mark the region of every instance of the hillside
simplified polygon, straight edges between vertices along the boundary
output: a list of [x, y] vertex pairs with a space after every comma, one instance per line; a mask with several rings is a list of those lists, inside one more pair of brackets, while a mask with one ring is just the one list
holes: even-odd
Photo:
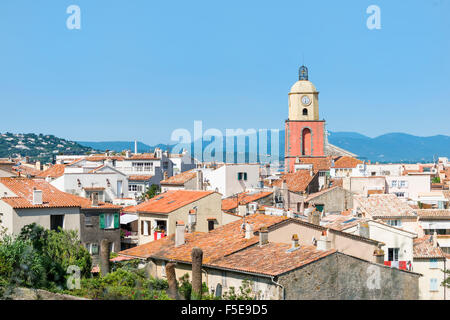
[[54, 155], [63, 154], [85, 154], [90, 151], [92, 151], [92, 148], [81, 145], [75, 142], [49, 135], [37, 134], [31, 133], [25, 134], [2, 133], [4, 134], [0, 134], [0, 158], [13, 157], [19, 157], [29, 156], [32, 160], [51, 161]]

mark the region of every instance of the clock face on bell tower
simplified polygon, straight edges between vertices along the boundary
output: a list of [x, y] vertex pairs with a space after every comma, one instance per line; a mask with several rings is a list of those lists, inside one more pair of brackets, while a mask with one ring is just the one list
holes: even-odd
[[318, 97], [319, 93], [315, 87], [309, 80], [308, 69], [303, 65], [299, 70], [299, 79], [291, 88], [289, 95], [289, 115], [286, 121], [285, 132], [285, 171], [294, 172], [294, 165], [296, 158], [307, 157], [323, 157], [325, 153], [324, 139], [325, 120], [319, 120], [319, 102]]

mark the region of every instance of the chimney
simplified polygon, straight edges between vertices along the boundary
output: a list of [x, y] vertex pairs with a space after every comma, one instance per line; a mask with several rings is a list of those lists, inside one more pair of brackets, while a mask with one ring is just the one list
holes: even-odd
[[293, 234], [292, 237], [292, 249], [294, 249], [299, 247], [299, 239], [297, 234]]
[[35, 166], [36, 170], [40, 170], [39, 171], [42, 169], [41, 162], [40, 161], [36, 161]]
[[195, 209], [191, 209], [188, 214], [188, 231], [191, 232], [195, 231], [195, 227], [197, 214], [197, 210]]
[[359, 235], [362, 237], [369, 238], [370, 238], [370, 232], [369, 225], [367, 221], [360, 221], [358, 224]]
[[384, 264], [384, 257], [385, 253], [384, 252], [381, 248], [381, 244], [379, 244], [377, 249], [374, 250], [375, 262], [380, 264]]
[[259, 232], [259, 245], [262, 246], [268, 243], [268, 230], [265, 226], [261, 228]]
[[93, 192], [91, 195], [91, 198], [92, 206], [98, 206], [98, 196], [99, 196], [97, 192]]
[[309, 222], [316, 225], [320, 225], [320, 212], [318, 210], [314, 209], [313, 211], [309, 213], [308, 218], [308, 222]]
[[328, 237], [328, 230], [324, 230], [323, 229], [322, 234], [318, 240], [317, 241], [317, 250], [324, 251], [330, 250], [331, 248], [331, 242]]
[[245, 229], [245, 239], [250, 239], [253, 235], [253, 226], [251, 224], [247, 223], [246, 222]]
[[125, 156], [126, 158], [130, 158], [131, 154], [130, 150], [126, 150], [125, 152]]
[[35, 188], [33, 188], [33, 197], [32, 204], [35, 205], [42, 205], [43, 203], [43, 194], [42, 190], [38, 190]]
[[185, 225], [183, 221], [177, 221], [176, 224], [175, 243], [175, 247], [179, 247], [179, 246], [184, 244], [185, 242]]
[[239, 204], [238, 207], [238, 215], [242, 216], [246, 216], [247, 212], [247, 206], [243, 204]]
[[203, 174], [202, 170], [198, 170], [196, 173], [196, 190], [203, 190]]

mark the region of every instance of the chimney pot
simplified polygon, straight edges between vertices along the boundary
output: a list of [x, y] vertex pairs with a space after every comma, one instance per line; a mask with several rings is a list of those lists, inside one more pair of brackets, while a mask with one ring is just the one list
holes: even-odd
[[265, 226], [261, 228], [259, 232], [259, 245], [262, 246], [268, 243], [268, 230]]
[[42, 190], [38, 190], [35, 188], [33, 188], [33, 195], [32, 204], [35, 205], [42, 205], [43, 203], [43, 194]]
[[299, 239], [297, 234], [293, 234], [292, 237], [292, 248], [296, 248], [299, 247]]
[[185, 225], [183, 221], [177, 221], [176, 224], [175, 243], [175, 247], [177, 247], [183, 245], [185, 242]]
[[246, 222], [245, 229], [245, 239], [250, 239], [253, 235], [253, 226], [251, 224], [247, 223]]
[[317, 241], [317, 250], [324, 251], [330, 250], [331, 248], [331, 242], [329, 239], [328, 234], [328, 230], [324, 230], [323, 229], [322, 234], [318, 240]]

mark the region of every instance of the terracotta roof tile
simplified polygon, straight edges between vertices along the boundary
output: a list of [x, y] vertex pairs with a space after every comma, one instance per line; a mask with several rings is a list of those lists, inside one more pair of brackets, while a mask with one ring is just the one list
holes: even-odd
[[164, 185], [183, 185], [190, 180], [195, 178], [197, 174], [197, 170], [191, 169], [193, 170], [186, 171], [173, 176], [161, 181], [160, 183]]
[[270, 243], [262, 246], [257, 245], [235, 253], [212, 262], [210, 265], [230, 269], [266, 275], [275, 276], [279, 275], [300, 267], [318, 260], [336, 252], [336, 250], [320, 251], [314, 246], [301, 246], [290, 252], [287, 251], [291, 249], [291, 245], [282, 243]]
[[98, 206], [92, 206], [92, 202], [90, 199], [84, 198], [79, 196], [66, 193], [67, 196], [71, 198], [77, 203], [79, 204], [81, 208], [86, 209], [114, 209], [121, 210], [123, 206], [115, 205], [110, 203], [100, 202], [99, 201]]
[[312, 164], [313, 166], [313, 170], [314, 172], [323, 171], [329, 171], [331, 166], [332, 161], [333, 157], [299, 157], [298, 159], [300, 164]]
[[[6, 197], [0, 198], [14, 208], [37, 208], [60, 207], [80, 207], [79, 203], [75, 201], [67, 194], [57, 189], [43, 179], [10, 178], [0, 178], [0, 183], [2, 184], [10, 190], [17, 196], [13, 197]], [[39, 205], [32, 205], [33, 197], [33, 188], [35, 188], [42, 191], [43, 204]]]
[[416, 209], [417, 214], [420, 218], [421, 219], [450, 219], [450, 209], [418, 209], [417, 211]]
[[214, 191], [202, 191], [180, 190], [173, 190], [157, 195], [153, 198], [135, 206], [125, 208], [123, 212], [142, 213], [169, 213], [182, 207], [214, 193]]
[[426, 235], [423, 237], [414, 239], [413, 246], [413, 252], [414, 258], [440, 258], [444, 257], [444, 255], [442, 251], [439, 247], [433, 247], [433, 244], [431, 239], [431, 235]]
[[129, 177], [128, 175], [128, 180], [131, 181], [146, 181], [150, 180], [153, 176], [154, 175], [130, 175]]
[[352, 157], [348, 156], [342, 156], [335, 160], [333, 168], [355, 168], [358, 164], [362, 164], [363, 163], [362, 161]]
[[263, 192], [253, 193], [245, 192], [241, 193], [236, 196], [227, 198], [222, 200], [222, 210], [227, 211], [234, 209], [238, 207], [238, 203], [240, 204], [244, 204], [244, 205], [262, 198], [269, 196], [274, 193], [271, 191], [269, 192]]
[[43, 171], [36, 175], [38, 177], [42, 177], [47, 178], [45, 177], [57, 178], [63, 175], [66, 167], [64, 164], [55, 164], [49, 168], [48, 169]]
[[293, 192], [304, 192], [307, 188], [311, 181], [313, 180], [314, 176], [311, 176], [310, 170], [299, 170], [293, 173], [289, 173], [282, 175], [281, 179], [274, 181], [272, 185], [274, 186], [281, 187], [282, 185], [282, 181], [286, 179], [286, 183], [289, 190]]
[[[185, 234], [185, 244], [175, 248], [173, 244], [174, 239], [174, 235], [166, 238], [120, 252], [119, 254], [146, 258], [152, 256], [162, 259], [191, 262], [191, 250], [195, 247], [200, 247], [203, 251], [203, 262], [206, 264], [259, 242], [258, 236], [253, 236], [249, 239], [245, 238], [242, 228], [243, 218], [217, 228], [207, 233], [198, 232]], [[257, 231], [263, 226], [269, 226], [287, 219], [286, 217], [268, 216], [261, 214], [256, 214], [245, 217], [245, 221], [253, 226], [253, 230]]]
[[386, 217], [417, 217], [413, 209], [406, 203], [399, 199], [393, 194], [374, 194], [367, 197], [357, 195], [353, 197], [360, 205], [361, 210], [366, 213], [375, 218]]

